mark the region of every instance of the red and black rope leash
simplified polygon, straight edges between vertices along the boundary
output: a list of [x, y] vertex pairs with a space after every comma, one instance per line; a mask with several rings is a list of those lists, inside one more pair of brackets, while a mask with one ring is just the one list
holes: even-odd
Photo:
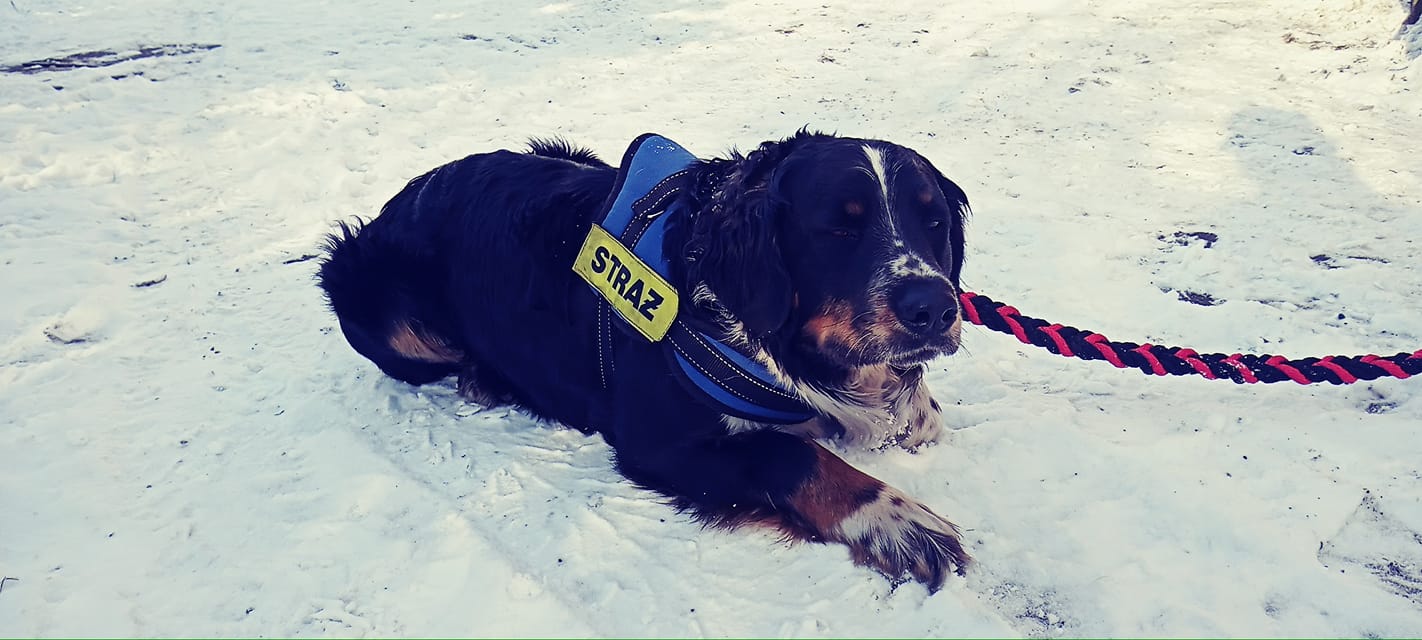
[[1059, 355], [1087, 360], [1105, 360], [1119, 368], [1134, 368], [1150, 375], [1199, 375], [1209, 379], [1228, 379], [1238, 383], [1270, 383], [1291, 380], [1300, 384], [1320, 383], [1345, 384], [1385, 377], [1405, 378], [1422, 373], [1422, 350], [1383, 357], [1373, 355], [1312, 357], [1293, 360], [1278, 355], [1224, 354], [1201, 354], [1191, 349], [1112, 341], [1100, 334], [1021, 315], [1016, 309], [972, 292], [963, 292], [960, 297], [965, 319], [998, 332], [1012, 334], [1021, 342], [1044, 348]]

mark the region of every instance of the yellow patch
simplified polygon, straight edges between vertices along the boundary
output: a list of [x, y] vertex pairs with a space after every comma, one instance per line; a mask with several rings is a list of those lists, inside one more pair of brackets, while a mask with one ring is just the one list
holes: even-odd
[[673, 287], [655, 271], [604, 229], [593, 224], [573, 265], [573, 270], [605, 298], [617, 312], [652, 343], [661, 340], [667, 333], [677, 314], [679, 299]]

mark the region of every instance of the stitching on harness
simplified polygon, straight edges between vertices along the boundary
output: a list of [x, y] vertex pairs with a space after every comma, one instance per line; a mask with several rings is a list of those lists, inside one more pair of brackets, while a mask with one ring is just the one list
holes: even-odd
[[617, 358], [613, 358], [613, 306], [607, 303], [607, 309], [603, 309], [603, 336], [607, 336], [607, 369], [613, 373], [617, 373]]
[[[640, 219], [645, 222], [637, 232], [634, 237], [630, 238], [630, 247], [635, 253], [636, 247], [640, 242], [642, 238], [652, 225], [657, 214], [644, 216]], [[660, 206], [663, 200], [680, 192], [681, 188], [677, 188], [668, 192], [655, 206]], [[662, 253], [659, 248], [658, 253]]]
[[[684, 359], [700, 372], [707, 378], [715, 382], [710, 372], [706, 370], [690, 355], [683, 350], [679, 344], [678, 346], [674, 340], [671, 345], [682, 355]], [[727, 392], [749, 403], [754, 406], [759, 407], [759, 405], [751, 399], [732, 389], [721, 387]]]
[[[740, 371], [740, 367], [731, 362], [714, 347], [710, 345], [696, 332], [687, 327], [683, 326], [686, 333], [699, 342], [711, 355], [734, 371]], [[765, 390], [781, 397], [799, 402], [799, 398], [784, 391], [767, 385], [753, 375], [742, 375], [741, 377], [751, 382], [757, 386]]]
[[606, 390], [607, 386], [606, 374], [604, 367], [604, 361], [605, 357], [602, 338], [603, 334], [603, 304], [599, 300], [597, 303], [597, 318], [595, 328], [595, 338], [597, 347], [599, 375], [602, 388]]
[[[654, 216], [649, 215], [642, 219], [648, 222], [640, 228], [633, 239], [630, 240], [631, 247], [634, 252], [636, 247], [640, 242], [645, 233], [650, 230]], [[681, 189], [675, 189], [667, 195], [678, 193]], [[657, 253], [661, 253], [660, 248]]]
[[597, 345], [599, 374], [603, 389], [608, 389], [607, 371], [610, 369], [615, 371], [615, 366], [611, 359], [611, 328], [609, 314], [611, 309], [606, 303], [599, 301], [597, 306], [598, 312], [597, 325], [595, 329], [595, 338]]
[[[670, 180], [689, 174], [690, 168], [680, 170], [665, 177], [654, 186], [652, 190], [634, 202], [632, 206], [634, 213], [638, 210], [642, 208], [645, 201], [657, 194], [657, 187], [667, 184]], [[665, 194], [659, 198], [659, 201], [665, 198]], [[680, 189], [673, 189], [674, 192]]]
[[[649, 217], [644, 220], [648, 220], [647, 224], [642, 225], [635, 235], [636, 236], [629, 239], [630, 250], [635, 254], [637, 245], [639, 244], [642, 238], [652, 225]], [[658, 248], [658, 253], [661, 253], [660, 248]]]
[[644, 216], [648, 219], [652, 219], [664, 213], [662, 206], [667, 199], [681, 192], [681, 187], [675, 187], [670, 189], [661, 195], [656, 202], [650, 205], [649, 212]]

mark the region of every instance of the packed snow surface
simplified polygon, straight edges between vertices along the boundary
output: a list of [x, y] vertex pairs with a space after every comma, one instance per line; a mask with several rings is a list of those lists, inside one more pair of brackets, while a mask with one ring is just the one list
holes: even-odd
[[513, 636], [1422, 636], [1422, 379], [1307, 387], [1152, 377], [1060, 357], [972, 327], [963, 353], [931, 362], [930, 382], [946, 408], [946, 437], [921, 451], [842, 451], [853, 464], [905, 490], [962, 525], [976, 565], [935, 595], [852, 565], [842, 546], [786, 546], [767, 533], [706, 531], [618, 476], [602, 439], [459, 400], [450, 384], [416, 388], [389, 380], [347, 346], [312, 282], [317, 247], [335, 220], [371, 215], [412, 176], [472, 152], [521, 147], [527, 136], [563, 135], [614, 160], [637, 134], [654, 130], [707, 157], [812, 127], [916, 148], [967, 190], [974, 208], [965, 285], [1036, 316], [1131, 341], [1293, 357], [1414, 351], [1422, 347], [1422, 34], [1397, 31], [1404, 11], [1396, 0], [897, 2], [609, 2], [8, 0], [0, 19], [0, 635]]

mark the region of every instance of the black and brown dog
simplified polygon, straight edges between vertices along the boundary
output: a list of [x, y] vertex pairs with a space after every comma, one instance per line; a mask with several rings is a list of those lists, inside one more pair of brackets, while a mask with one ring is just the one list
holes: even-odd
[[962, 190], [916, 152], [893, 143], [805, 132], [721, 159], [697, 160], [677, 176], [679, 206], [667, 214], [663, 249], [670, 262], [668, 281], [682, 294], [681, 319], [761, 363], [818, 415], [797, 425], [766, 424], [717, 411], [677, 382], [658, 346], [628, 332], [610, 335], [612, 372], [605, 370], [596, 341], [599, 297], [572, 270], [574, 258], [617, 181], [618, 171], [589, 152], [558, 141], [534, 141], [526, 154], [504, 151], [469, 156], [417, 177], [364, 226], [346, 226], [332, 238], [318, 277], [351, 345], [390, 376], [417, 385], [456, 375], [461, 393], [480, 404], [514, 404], [538, 416], [602, 435], [616, 450], [616, 465], [627, 478], [670, 497], [676, 505], [711, 525], [770, 525], [792, 539], [847, 544], [854, 560], [895, 578], [908, 574], [934, 589], [969, 562], [954, 525], [907, 495], [845, 463], [814, 440], [832, 436], [873, 447], [893, 443], [912, 448], [937, 437], [940, 410], [922, 379], [924, 361], [957, 351], [961, 324], [957, 298], [967, 200]]

